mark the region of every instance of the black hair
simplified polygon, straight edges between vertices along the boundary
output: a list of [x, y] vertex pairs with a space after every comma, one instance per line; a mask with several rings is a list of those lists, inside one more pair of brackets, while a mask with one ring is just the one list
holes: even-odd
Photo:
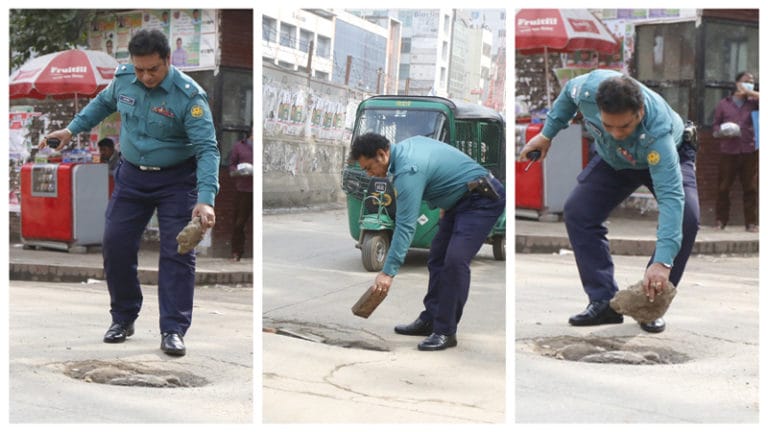
[[643, 108], [644, 101], [641, 89], [638, 83], [628, 76], [621, 76], [607, 79], [600, 83], [596, 96], [596, 102], [600, 110], [612, 114], [619, 114], [628, 112], [637, 113]]
[[388, 139], [382, 135], [370, 132], [355, 138], [351, 146], [349, 161], [357, 161], [362, 156], [369, 158], [374, 158], [380, 148], [385, 151], [390, 149], [390, 143]]
[[97, 145], [99, 148], [104, 147], [106, 147], [114, 149], [115, 144], [114, 143], [113, 139], [106, 137], [108, 138], [104, 138], [99, 141], [98, 141]]
[[735, 80], [737, 82], [743, 77], [746, 75], [750, 75], [752, 74], [746, 71], [742, 71], [737, 74]]
[[162, 31], [155, 29], [152, 30], [142, 29], [133, 35], [129, 43], [128, 49], [131, 56], [147, 56], [156, 53], [163, 59], [167, 58], [170, 54], [170, 46], [166, 36]]

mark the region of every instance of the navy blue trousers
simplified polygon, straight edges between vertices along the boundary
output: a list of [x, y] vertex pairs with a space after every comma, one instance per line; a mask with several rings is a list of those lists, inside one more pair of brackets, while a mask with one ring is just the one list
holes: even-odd
[[[564, 217], [570, 242], [573, 248], [576, 261], [583, 288], [591, 302], [611, 299], [618, 290], [618, 286], [614, 278], [614, 267], [606, 235], [608, 231], [604, 223], [612, 210], [616, 207], [642, 184], [655, 194], [649, 171], [632, 169], [616, 170], [596, 155], [578, 176], [578, 183], [567, 199], [564, 210]], [[695, 151], [684, 143], [679, 152], [685, 198], [683, 219], [681, 248], [674, 260], [670, 280], [675, 286], [679, 284], [695, 241], [699, 226], [700, 213], [695, 170]]]
[[425, 309], [420, 315], [421, 320], [432, 323], [435, 334], [454, 335], [468, 297], [470, 282], [470, 262], [483, 244], [498, 218], [504, 210], [506, 201], [504, 187], [498, 180], [494, 179], [494, 184], [501, 197], [496, 201], [474, 194], [460, 201], [451, 209], [446, 211], [438, 224], [438, 231], [432, 241], [428, 260], [429, 280], [428, 291], [423, 301]]
[[195, 274], [195, 252], [183, 255], [178, 254], [176, 237], [189, 221], [197, 199], [196, 162], [192, 159], [180, 165], [163, 171], [142, 171], [126, 161], [122, 160], [115, 173], [115, 187], [106, 211], [106, 220], [103, 244], [104, 267], [111, 301], [111, 313], [113, 321], [127, 324], [136, 320], [142, 305], [143, 297], [137, 274], [139, 245], [144, 231], [155, 210], [157, 210], [160, 238], [158, 297], [160, 316], [159, 324], [161, 332], [174, 332], [184, 335], [191, 323]]

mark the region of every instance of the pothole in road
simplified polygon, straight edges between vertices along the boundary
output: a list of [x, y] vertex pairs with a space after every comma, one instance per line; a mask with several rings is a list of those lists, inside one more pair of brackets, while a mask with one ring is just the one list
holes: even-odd
[[690, 360], [690, 356], [666, 347], [646, 345], [624, 338], [558, 336], [546, 338], [537, 338], [533, 340], [534, 351], [544, 356], [551, 357], [563, 360], [594, 363], [610, 363], [630, 365], [642, 365], [675, 364], [684, 363]]
[[161, 369], [138, 363], [132, 363], [120, 361], [111, 361], [85, 360], [87, 361], [72, 362], [64, 364], [65, 368], [64, 374], [72, 378], [92, 383], [123, 386], [166, 388], [183, 387], [200, 387], [209, 383], [206, 379], [187, 372]]
[[263, 320], [263, 332], [286, 336], [313, 342], [353, 349], [360, 349], [374, 351], [388, 352], [390, 349], [382, 338], [375, 334], [364, 330], [337, 325], [327, 325], [297, 321], [279, 321]]

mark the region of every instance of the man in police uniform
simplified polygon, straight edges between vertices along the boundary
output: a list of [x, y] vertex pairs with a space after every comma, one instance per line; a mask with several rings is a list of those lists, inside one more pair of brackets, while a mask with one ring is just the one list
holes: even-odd
[[429, 351], [443, 350], [457, 345], [456, 330], [468, 297], [470, 281], [470, 261], [479, 250], [505, 206], [505, 194], [503, 185], [490, 175], [488, 171], [464, 153], [449, 145], [423, 136], [415, 136], [391, 146], [386, 137], [373, 133], [358, 136], [352, 144], [350, 159], [359, 162], [361, 168], [374, 177], [391, 177], [396, 197], [395, 227], [390, 248], [382, 270], [375, 279], [376, 290], [386, 294], [405, 257], [412, 240], [419, 217], [421, 203], [424, 199], [430, 207], [442, 209], [437, 232], [430, 247], [428, 262], [429, 276], [428, 291], [424, 299], [425, 309], [415, 321], [409, 324], [395, 326], [395, 333], [406, 335], [429, 336], [418, 345], [418, 350]]
[[103, 246], [104, 267], [110, 294], [112, 323], [104, 337], [104, 343], [120, 343], [134, 333], [134, 322], [138, 316], [143, 298], [137, 275], [137, 256], [142, 234], [156, 209], [160, 232], [160, 250], [158, 291], [160, 312], [161, 349], [167, 354], [181, 356], [186, 353], [183, 338], [191, 322], [195, 274], [195, 252], [182, 255], [177, 252], [176, 236], [192, 217], [199, 216], [205, 229], [215, 225], [214, 199], [219, 189], [218, 180], [219, 154], [214, 127], [206, 93], [198, 84], [170, 64], [170, 47], [164, 34], [157, 30], [140, 30], [131, 39], [129, 46], [132, 65], [118, 65], [114, 80], [76, 116], [66, 128], [50, 133], [40, 145], [44, 146], [49, 138], [61, 139], [60, 149], [67, 145], [73, 135], [90, 130], [109, 115], [118, 110], [121, 116], [121, 133], [120, 137], [122, 160], [115, 174], [115, 189], [107, 209]]
[[[597, 70], [569, 80], [549, 112], [542, 132], [530, 140], [521, 151], [520, 160], [527, 160], [530, 151], [539, 150], [544, 158], [555, 135], [568, 124], [578, 110], [582, 113], [586, 127], [595, 140], [597, 153], [578, 177], [578, 183], [565, 204], [564, 217], [583, 287], [589, 299], [589, 304], [583, 312], [569, 318], [570, 325], [581, 326], [623, 322], [623, 316], [610, 309], [609, 301], [618, 290], [604, 223], [612, 210], [641, 185], [648, 187], [658, 201], [659, 213], [656, 248], [645, 271], [643, 283], [646, 294], [651, 301], [662, 291], [667, 280], [678, 286], [694, 243], [699, 224], [699, 209], [695, 170], [695, 145], [684, 138], [684, 122], [659, 95], [631, 78], [610, 70]], [[665, 319], [661, 318], [653, 322], [639, 324], [644, 331], [659, 333], [665, 329]]]

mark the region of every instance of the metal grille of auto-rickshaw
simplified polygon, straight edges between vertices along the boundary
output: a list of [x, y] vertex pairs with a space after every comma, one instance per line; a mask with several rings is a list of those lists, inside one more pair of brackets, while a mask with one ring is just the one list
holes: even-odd
[[343, 169], [342, 176], [342, 189], [346, 194], [351, 195], [355, 198], [360, 200], [364, 200], [364, 192], [368, 185], [370, 178], [365, 172], [360, 169], [353, 166], [347, 166]]
[[478, 138], [483, 139], [476, 130], [478, 123], [462, 122], [457, 121], [456, 147], [482, 165], [485, 166], [489, 163], [491, 158], [495, 158], [484, 141], [478, 142]]

